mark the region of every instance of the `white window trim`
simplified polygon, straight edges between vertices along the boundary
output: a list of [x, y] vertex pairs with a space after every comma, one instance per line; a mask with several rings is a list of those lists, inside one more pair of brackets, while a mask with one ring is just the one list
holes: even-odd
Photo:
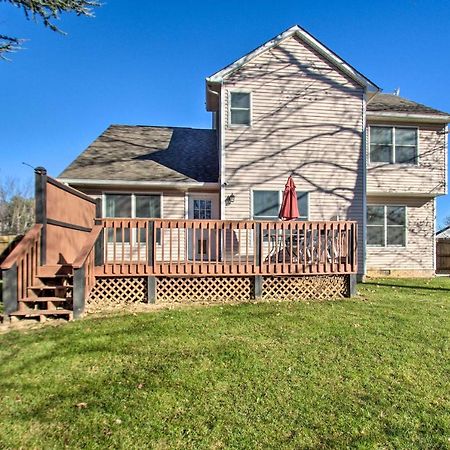
[[[252, 91], [247, 89], [231, 89], [227, 91], [228, 108], [228, 128], [251, 128], [253, 125], [253, 98]], [[250, 105], [249, 109], [250, 115], [250, 122], [248, 125], [242, 124], [231, 124], [231, 93], [244, 93], [249, 94], [249, 101]]]
[[[380, 246], [380, 245], [369, 244], [366, 237], [366, 243], [365, 243], [368, 247], [375, 248], [387, 248], [406, 249], [408, 246], [408, 209], [407, 205], [395, 204], [368, 204], [366, 208], [375, 207], [383, 207], [384, 215], [384, 244]], [[387, 207], [400, 207], [405, 208], [405, 223], [404, 227], [405, 231], [405, 245], [387, 245]], [[371, 226], [367, 221], [367, 228]]]
[[[256, 191], [270, 191], [274, 192], [278, 191], [278, 199], [279, 207], [281, 207], [284, 190], [266, 188], [260, 187], [262, 188], [252, 188], [250, 191], [250, 220], [263, 220], [261, 219], [254, 219], [254, 197], [253, 193]], [[306, 221], [310, 221], [310, 191], [297, 191], [299, 192], [308, 194], [308, 201], [307, 216]], [[278, 216], [271, 220], [279, 220]], [[301, 219], [295, 219], [299, 221]]]
[[[381, 124], [368, 125], [368, 162], [372, 164], [381, 165], [388, 164], [397, 166], [416, 167], [420, 165], [420, 129], [418, 126], [408, 125], [402, 125], [383, 124], [379, 123]], [[393, 137], [392, 150], [389, 162], [371, 162], [371, 128], [381, 128], [389, 128], [393, 129]], [[416, 148], [415, 163], [396, 163], [395, 160], [396, 145], [395, 138], [396, 134], [395, 129], [398, 128], [407, 128], [416, 130]]]
[[105, 213], [106, 215], [106, 195], [131, 195], [131, 218], [136, 218], [135, 203], [136, 205], [136, 195], [140, 195], [159, 196], [160, 198], [160, 206], [161, 218], [164, 218], [164, 197], [163, 192], [147, 192], [135, 191], [131, 192], [127, 191], [126, 192], [122, 191], [104, 191], [101, 196], [102, 200], [102, 218], [106, 218]]

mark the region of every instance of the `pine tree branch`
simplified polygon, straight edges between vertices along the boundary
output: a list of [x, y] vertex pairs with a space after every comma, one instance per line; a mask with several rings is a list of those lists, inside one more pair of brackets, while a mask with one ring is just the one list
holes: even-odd
[[20, 49], [21, 45], [24, 41], [23, 39], [16, 38], [3, 35], [0, 34], [0, 59], [7, 60], [9, 59], [4, 56], [5, 53], [11, 53], [16, 51]]
[[[55, 25], [54, 21], [60, 19], [60, 15], [64, 12], [73, 13], [79, 16], [94, 17], [93, 9], [102, 5], [98, 0], [0, 0], [2, 2], [10, 3], [23, 11], [27, 20], [41, 20], [44, 26], [56, 32], [65, 33]], [[3, 55], [20, 49], [20, 45], [23, 39], [2, 35], [0, 35], [0, 59], [7, 59]]]

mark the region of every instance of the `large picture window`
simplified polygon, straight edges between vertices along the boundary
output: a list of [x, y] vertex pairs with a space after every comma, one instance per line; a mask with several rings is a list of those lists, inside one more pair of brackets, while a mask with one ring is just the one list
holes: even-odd
[[[110, 218], [161, 218], [161, 195], [135, 194], [106, 194], [105, 199], [104, 216]], [[130, 242], [130, 229], [125, 229], [123, 238], [124, 242]], [[122, 239], [121, 230], [116, 230], [116, 240], [121, 243]], [[113, 239], [113, 231], [111, 228], [108, 233], [108, 239], [111, 243]], [[145, 230], [141, 228], [141, 242], [145, 242]], [[161, 240], [159, 234], [157, 234], [157, 241]]]
[[398, 163], [399, 164], [417, 164], [418, 160], [418, 132], [417, 128], [389, 127], [371, 126], [369, 131], [370, 135], [370, 162]]
[[105, 217], [126, 218], [161, 218], [161, 199], [160, 195], [136, 194], [105, 194]]
[[404, 247], [406, 244], [406, 206], [380, 205], [367, 205], [367, 245], [383, 247], [388, 246]]
[[[255, 190], [253, 193], [253, 218], [256, 220], [277, 220], [280, 209], [283, 195], [283, 191], [275, 190]], [[309, 192], [303, 192], [297, 191], [297, 199], [299, 211], [299, 220], [308, 220], [309, 204]]]
[[251, 112], [250, 97], [250, 93], [242, 92], [230, 92], [230, 125], [250, 126], [251, 122]]

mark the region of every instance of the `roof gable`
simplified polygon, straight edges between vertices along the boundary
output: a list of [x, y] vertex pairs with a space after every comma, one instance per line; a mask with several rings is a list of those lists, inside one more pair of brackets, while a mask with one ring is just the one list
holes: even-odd
[[304, 42], [313, 48], [339, 70], [351, 78], [370, 92], [378, 92], [380, 88], [340, 57], [301, 27], [297, 25], [295, 25], [266, 43], [252, 51], [246, 55], [215, 73], [205, 80], [209, 83], [217, 83], [221, 82], [233, 73], [258, 56], [267, 51], [275, 47], [288, 38], [295, 36], [300, 40]]

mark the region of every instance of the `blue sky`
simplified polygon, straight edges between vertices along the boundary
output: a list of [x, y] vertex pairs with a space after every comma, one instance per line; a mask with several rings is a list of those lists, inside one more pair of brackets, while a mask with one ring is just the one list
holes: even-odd
[[[400, 86], [401, 95], [445, 111], [450, 111], [450, 104], [448, 44], [450, 40], [450, 8], [447, 0], [359, 1], [229, 0], [225, 2], [197, 1], [141, 1], [110, 0], [97, 10], [95, 19], [64, 16], [58, 25], [69, 34], [63, 36], [25, 19], [22, 13], [4, 2], [0, 2], [0, 33], [26, 38], [25, 49], [11, 56], [12, 62], [0, 62], [1, 104], [0, 137], [0, 177], [13, 175], [25, 180], [32, 178], [32, 169], [22, 165], [22, 161], [47, 167], [51, 174], [56, 175], [111, 123], [210, 127], [210, 116], [204, 108], [204, 78], [297, 22], [389, 93]], [[450, 213], [449, 196], [438, 198], [438, 224]]]

